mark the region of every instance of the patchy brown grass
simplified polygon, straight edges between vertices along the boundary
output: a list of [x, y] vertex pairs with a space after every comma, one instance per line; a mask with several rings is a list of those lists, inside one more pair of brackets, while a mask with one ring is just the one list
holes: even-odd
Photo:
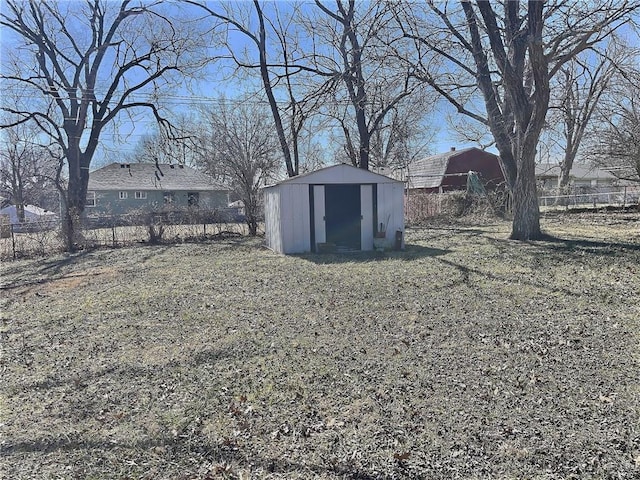
[[261, 248], [258, 241], [242, 239], [214, 243], [101, 250], [70, 256], [2, 264], [2, 380], [0, 470], [5, 478], [185, 479], [240, 478], [455, 478], [475, 479], [636, 478], [640, 475], [640, 278], [640, 215], [623, 213], [602, 215], [561, 215], [545, 218], [545, 230], [561, 239], [527, 243], [508, 241], [508, 224], [438, 225], [407, 232], [408, 250], [389, 254], [280, 256]]

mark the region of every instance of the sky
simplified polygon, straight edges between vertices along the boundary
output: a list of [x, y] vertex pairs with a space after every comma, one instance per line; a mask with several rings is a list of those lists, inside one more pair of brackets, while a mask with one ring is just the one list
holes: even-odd
[[[215, 106], [221, 95], [231, 98], [242, 95], [252, 88], [261, 89], [255, 80], [241, 84], [236, 81], [230, 81], [227, 73], [230, 67], [223, 68], [219, 64], [208, 66], [201, 81], [197, 82], [162, 91], [162, 101], [168, 105], [173, 114], [192, 116], [200, 106]], [[97, 166], [115, 161], [125, 161], [133, 155], [141, 139], [156, 131], [156, 121], [146, 112], [135, 115], [133, 122], [123, 117], [109, 128], [105, 129], [101, 135], [102, 147], [97, 153], [92, 166]], [[0, 32], [0, 56], [3, 72], [7, 72], [5, 63], [15, 49], [15, 41], [5, 27]], [[441, 122], [436, 122], [441, 131], [431, 148], [433, 153], [449, 149], [455, 142], [447, 136]], [[247, 42], [242, 35], [237, 34], [230, 37], [234, 49], [252, 54], [255, 50], [255, 46]], [[25, 55], [21, 60], [27, 63], [34, 62], [33, 58]], [[287, 2], [279, 2], [279, 8], [286, 6]], [[7, 8], [3, 1], [3, 10]]]
[[[243, 95], [249, 90], [261, 90], [259, 80], [255, 79], [242, 82], [229, 77], [230, 63], [217, 62], [200, 71], [201, 79], [190, 83], [176, 86], [169, 91], [165, 89], [161, 92], [163, 101], [174, 115], [192, 116], [201, 107], [215, 107], [218, 103], [221, 95], [231, 99]], [[156, 123], [152, 116], [147, 113], [141, 113], [130, 120], [124, 117], [101, 134], [102, 147], [94, 161], [94, 167], [113, 161], [127, 161], [136, 150], [140, 139], [156, 131]], [[455, 133], [450, 131], [446, 119], [454, 113], [445, 101], [436, 104], [431, 116], [432, 123], [424, 127], [438, 131], [430, 147], [430, 153], [444, 152], [455, 146], [459, 149], [474, 145], [455, 139]], [[6, 72], [6, 63], [15, 49], [15, 42], [4, 27], [0, 32], [0, 56], [3, 72]], [[255, 46], [242, 35], [237, 33], [229, 36], [233, 49], [247, 54], [255, 59]], [[291, 2], [277, 2], [278, 7], [286, 13], [288, 6], [301, 5]], [[251, 10], [251, 2], [240, 2], [236, 4]], [[211, 49], [212, 55], [219, 55], [223, 51]], [[22, 60], [26, 62], [33, 62], [33, 58], [25, 56]], [[7, 8], [4, 2], [1, 2], [3, 11]]]

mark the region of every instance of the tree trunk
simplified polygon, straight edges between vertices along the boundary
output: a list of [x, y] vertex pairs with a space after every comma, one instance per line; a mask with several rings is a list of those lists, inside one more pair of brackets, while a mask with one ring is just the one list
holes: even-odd
[[559, 194], [565, 194], [567, 185], [568, 185], [570, 178], [570, 173], [573, 166], [574, 160], [576, 155], [575, 152], [566, 152], [565, 157], [560, 166], [560, 174], [558, 184]]
[[[256, 236], [258, 227], [259, 208], [258, 201], [258, 191], [251, 191], [243, 200], [245, 208], [245, 222], [248, 228], [248, 232], [250, 236]], [[251, 189], [254, 187], [248, 187]]]
[[514, 186], [512, 190], [513, 204], [513, 216], [512, 231], [510, 238], [516, 240], [534, 240], [542, 238], [542, 232], [540, 226], [540, 217], [535, 177], [535, 149], [533, 152], [523, 153], [519, 159], [518, 166], [518, 172]]
[[253, 217], [247, 217], [247, 219], [248, 231], [249, 235], [254, 237], [257, 236], [257, 220]]
[[557, 195], [555, 203], [557, 205], [562, 205], [565, 199], [560, 197], [568, 194], [568, 186], [570, 178], [570, 173], [573, 163], [573, 158], [567, 158], [566, 154], [564, 159], [560, 166], [560, 174], [558, 180], [557, 190], [556, 193]]
[[15, 203], [16, 209], [16, 214], [19, 222], [22, 223], [25, 221], [25, 208], [24, 201], [21, 196], [20, 198], [16, 199]]
[[250, 236], [256, 236], [258, 227], [257, 206], [252, 206], [248, 208], [245, 204], [245, 222], [248, 228], [248, 232]]
[[85, 157], [77, 148], [75, 154], [70, 150], [67, 157], [69, 169], [69, 178], [66, 193], [65, 218], [63, 224], [63, 232], [67, 251], [72, 252], [77, 249], [77, 245], [80, 240], [81, 222], [82, 215], [85, 209], [89, 176], [89, 169]]
[[[369, 164], [370, 134], [367, 129], [365, 122], [364, 127], [364, 132], [359, 126], [360, 134], [359, 159], [359, 166], [361, 169], [368, 170], [369, 168]], [[360, 122], [357, 123], [360, 125]]]
[[293, 177], [299, 175], [298, 167], [296, 158], [296, 165], [293, 164], [289, 144], [287, 140], [280, 113], [271, 82], [268, 68], [266, 32], [264, 15], [258, 1], [254, 0], [254, 5], [259, 21], [259, 39], [256, 41], [259, 51], [260, 72], [262, 81], [273, 117], [278, 138], [284, 158], [288, 177]]

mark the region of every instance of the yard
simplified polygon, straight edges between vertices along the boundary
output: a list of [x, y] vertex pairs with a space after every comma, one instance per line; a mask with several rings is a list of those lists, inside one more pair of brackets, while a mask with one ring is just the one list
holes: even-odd
[[260, 247], [260, 240], [238, 238], [208, 243], [95, 250], [69, 256], [2, 263], [0, 471], [6, 479], [106, 479], [329, 478], [528, 479], [640, 478], [640, 213], [604, 214], [556, 214], [545, 217], [543, 227], [557, 239], [527, 243], [508, 241], [508, 223], [442, 224], [407, 231], [407, 251], [381, 254], [280, 256]]

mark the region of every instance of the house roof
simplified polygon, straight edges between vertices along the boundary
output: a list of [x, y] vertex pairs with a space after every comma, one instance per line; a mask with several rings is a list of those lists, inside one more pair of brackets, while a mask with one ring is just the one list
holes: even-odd
[[[34, 205], [24, 205], [24, 209], [25, 217], [30, 218], [50, 217], [55, 217], [57, 213], [55, 213]], [[17, 207], [14, 205], [8, 205], [0, 209], [0, 214], [7, 214], [10, 216], [12, 223], [17, 223]]]
[[174, 191], [184, 190], [195, 191], [228, 190], [228, 188], [216, 182], [211, 177], [188, 166], [164, 164], [139, 163], [125, 164], [116, 162], [91, 172], [89, 176], [88, 190], [151, 190]]
[[[585, 181], [594, 179], [607, 179], [614, 180], [618, 178], [611, 174], [610, 172], [586, 165], [574, 164], [571, 169], [570, 173], [570, 177], [577, 180], [581, 180]], [[551, 163], [542, 163], [535, 166], [535, 173], [537, 178], [557, 178], [560, 174], [560, 165]]]
[[453, 150], [414, 161], [408, 167], [408, 177], [410, 180], [409, 188], [436, 188], [442, 185], [449, 163], [452, 158], [467, 152], [475, 150], [482, 152], [484, 151], [475, 147], [469, 147], [469, 148]]
[[386, 176], [362, 169], [346, 164], [337, 164], [314, 171], [305, 173], [282, 181], [266, 187], [269, 188], [277, 185], [288, 184], [321, 184], [344, 183], [401, 183], [399, 181]]

